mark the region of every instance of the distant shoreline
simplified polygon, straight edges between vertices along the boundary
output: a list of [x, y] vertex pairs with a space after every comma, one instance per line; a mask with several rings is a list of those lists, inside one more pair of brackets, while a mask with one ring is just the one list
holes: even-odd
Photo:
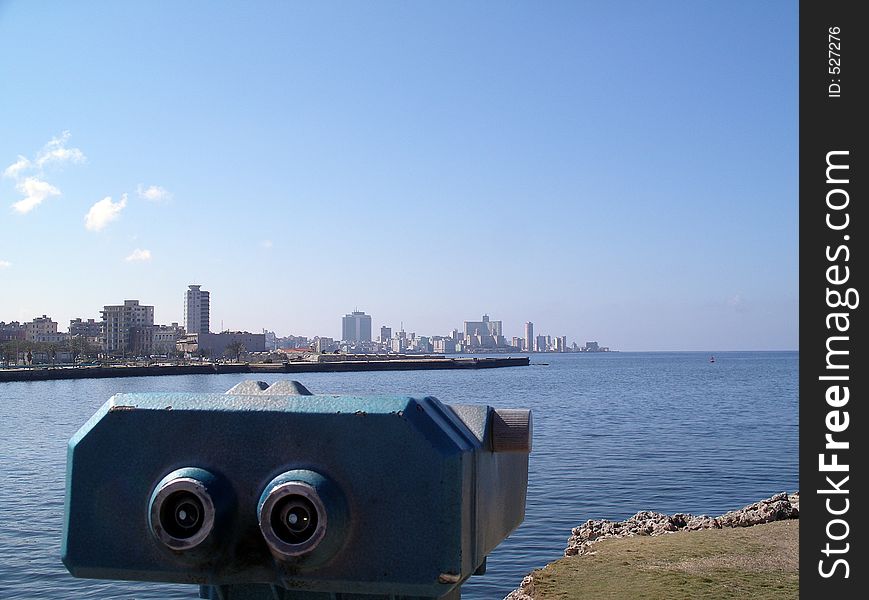
[[189, 365], [146, 365], [89, 366], [1, 369], [0, 374], [0, 383], [5, 382], [130, 377], [241, 373], [269, 373], [356, 372], [402, 370], [478, 369], [525, 366], [531, 364], [528, 356], [495, 358], [413, 358], [382, 360], [340, 360], [324, 362], [245, 363], [238, 364], [224, 363], [213, 363]]

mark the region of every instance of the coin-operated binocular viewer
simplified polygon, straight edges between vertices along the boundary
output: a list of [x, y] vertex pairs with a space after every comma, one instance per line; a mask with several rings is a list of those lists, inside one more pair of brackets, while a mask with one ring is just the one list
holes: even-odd
[[69, 441], [62, 561], [73, 575], [81, 577], [199, 584], [200, 598], [227, 600], [389, 600], [460, 599], [460, 586], [471, 574], [483, 574], [487, 555], [523, 521], [531, 437], [531, 411], [494, 409], [483, 405], [444, 405], [435, 398], [314, 396], [298, 382], [281, 381], [272, 385], [246, 380], [224, 394], [155, 393], [114, 395]]

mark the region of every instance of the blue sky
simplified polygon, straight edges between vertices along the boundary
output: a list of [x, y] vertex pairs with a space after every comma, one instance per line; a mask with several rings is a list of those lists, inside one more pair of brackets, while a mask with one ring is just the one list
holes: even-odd
[[384, 324], [423, 334], [443, 334], [484, 313], [503, 321], [505, 336], [522, 335], [524, 321], [533, 320], [536, 331], [628, 350], [795, 349], [798, 335], [797, 2], [513, 2], [409, 3], [6, 2], [0, 9], [0, 320], [28, 320], [45, 312], [65, 326], [73, 317], [98, 318], [100, 307], [133, 298], [155, 306], [157, 322], [181, 321], [183, 291], [193, 282], [212, 292], [212, 327], [340, 337], [340, 316], [358, 307], [372, 315], [375, 329]]

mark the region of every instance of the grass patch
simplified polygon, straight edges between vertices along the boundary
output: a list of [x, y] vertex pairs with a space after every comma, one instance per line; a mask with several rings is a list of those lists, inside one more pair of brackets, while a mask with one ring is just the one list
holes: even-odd
[[771, 600], [798, 598], [799, 587], [798, 564], [798, 520], [788, 520], [750, 527], [705, 530], [677, 533], [653, 537], [636, 537], [604, 540], [594, 545], [595, 554], [561, 559], [534, 573], [533, 597], [537, 600], [614, 599], [693, 599], [697, 598]]

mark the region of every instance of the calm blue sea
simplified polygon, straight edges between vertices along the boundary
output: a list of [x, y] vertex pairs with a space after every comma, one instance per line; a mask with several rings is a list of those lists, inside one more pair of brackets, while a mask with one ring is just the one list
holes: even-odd
[[[525, 523], [489, 557], [487, 575], [473, 578], [462, 588], [465, 600], [498, 600], [516, 586], [527, 572], [561, 556], [571, 528], [590, 518], [622, 519], [640, 510], [719, 514], [780, 491], [798, 490], [798, 352], [733, 352], [716, 354], [714, 364], [706, 353], [621, 353], [533, 355], [531, 367], [470, 371], [437, 371], [309, 374], [295, 376], [315, 393], [392, 394], [433, 395], [447, 403], [487, 403], [495, 406], [533, 409], [535, 427]], [[137, 599], [196, 599], [196, 587], [73, 579], [59, 562], [67, 439], [114, 393], [152, 391], [223, 392], [245, 377], [236, 374], [0, 384], [0, 599], [55, 599], [62, 598]], [[270, 382], [278, 377], [258, 376]]]

